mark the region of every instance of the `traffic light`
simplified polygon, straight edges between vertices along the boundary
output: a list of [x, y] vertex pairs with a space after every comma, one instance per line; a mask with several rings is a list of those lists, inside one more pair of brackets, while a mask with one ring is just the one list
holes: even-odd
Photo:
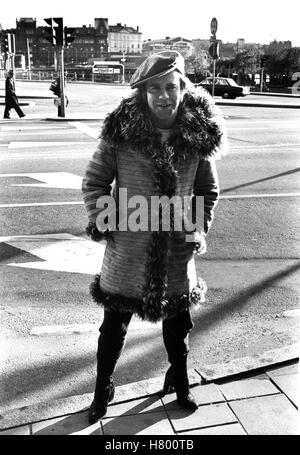
[[64, 45], [64, 41], [63, 22], [63, 18], [59, 17], [61, 18], [53, 18], [53, 20], [57, 25], [58, 26], [54, 27], [54, 34], [56, 42], [55, 44], [58, 45], [62, 46]]
[[45, 36], [45, 38], [50, 44], [54, 45], [56, 44], [54, 38], [53, 21], [53, 19], [51, 18], [45, 18], [44, 20], [49, 26], [50, 27], [45, 27], [45, 31], [47, 32], [47, 36]]
[[209, 48], [209, 53], [212, 58], [215, 59], [219, 58], [219, 41], [214, 41]]
[[[45, 27], [47, 34], [48, 35], [44, 38], [53, 45], [63, 45], [63, 18], [46, 18], [45, 21], [49, 26], [50, 27]], [[57, 24], [57, 26], [54, 25]]]
[[67, 47], [69, 47], [71, 44], [76, 38], [76, 36], [72, 36], [73, 34], [76, 30], [76, 28], [64, 27], [64, 45]]
[[261, 63], [261, 67], [264, 67], [265, 66], [266, 58], [265, 57], [261, 57], [260, 62]]
[[11, 48], [11, 34], [9, 33], [4, 35], [4, 53], [7, 54], [11, 53], [12, 49]]

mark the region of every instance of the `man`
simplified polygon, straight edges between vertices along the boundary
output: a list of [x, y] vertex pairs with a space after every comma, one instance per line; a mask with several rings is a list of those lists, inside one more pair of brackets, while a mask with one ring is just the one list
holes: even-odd
[[[100, 330], [97, 355], [97, 375], [94, 399], [89, 410], [89, 423], [97, 421], [106, 413], [108, 404], [114, 397], [113, 373], [124, 345], [128, 326], [133, 314], [153, 322], [162, 321], [163, 339], [171, 366], [167, 371], [163, 389], [165, 393], [175, 390], [178, 404], [182, 407], [193, 412], [197, 409], [197, 403], [190, 392], [187, 371], [188, 335], [193, 326], [190, 308], [204, 301], [206, 286], [201, 278], [197, 278], [193, 253], [203, 254], [206, 250], [206, 236], [210, 228], [219, 193], [218, 180], [214, 157], [220, 152], [226, 141], [221, 117], [208, 93], [201, 89], [195, 89], [184, 75], [184, 59], [178, 52], [166, 51], [149, 56], [137, 70], [131, 79], [131, 88], [136, 89], [131, 96], [121, 101], [120, 105], [105, 119], [98, 148], [88, 166], [82, 185], [83, 196], [89, 220], [87, 232], [93, 240], [107, 239], [101, 272], [91, 285], [91, 293], [95, 301], [104, 307], [104, 318]], [[151, 221], [145, 229], [145, 218], [152, 217], [151, 209], [139, 213], [141, 220], [141, 229], [130, 228], [135, 213], [131, 204], [134, 200], [145, 201], [148, 208], [156, 197], [169, 201], [176, 196], [181, 200], [188, 198], [193, 206], [196, 197], [204, 199], [204, 215], [203, 226], [191, 230], [187, 227], [176, 228], [175, 211], [170, 210], [169, 228], [164, 228], [165, 219], [162, 207], [158, 209], [157, 224]], [[116, 214], [108, 213], [104, 207], [110, 194], [116, 202]], [[131, 203], [124, 202], [124, 195]]]
[[15, 109], [20, 118], [25, 117], [25, 115], [19, 105], [18, 99], [15, 92], [14, 74], [13, 70], [9, 70], [8, 75], [6, 79], [5, 90], [5, 105], [4, 118], [9, 119], [10, 117], [10, 111], [12, 108]]

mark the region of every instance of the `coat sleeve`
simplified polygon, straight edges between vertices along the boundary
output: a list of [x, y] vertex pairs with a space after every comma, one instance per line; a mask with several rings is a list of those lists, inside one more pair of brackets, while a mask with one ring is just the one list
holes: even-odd
[[195, 178], [194, 187], [193, 213], [197, 196], [202, 196], [202, 208], [201, 212], [200, 227], [197, 222], [197, 230], [203, 232], [206, 236], [212, 224], [214, 214], [214, 210], [217, 204], [219, 197], [219, 184], [215, 158], [207, 160], [200, 159]]
[[95, 223], [98, 214], [100, 213], [101, 209], [97, 208], [97, 200], [102, 196], [107, 196], [111, 194], [112, 186], [114, 180], [116, 176], [116, 159], [115, 150], [102, 139], [99, 144], [88, 165], [82, 183], [82, 193], [88, 217], [91, 223]]

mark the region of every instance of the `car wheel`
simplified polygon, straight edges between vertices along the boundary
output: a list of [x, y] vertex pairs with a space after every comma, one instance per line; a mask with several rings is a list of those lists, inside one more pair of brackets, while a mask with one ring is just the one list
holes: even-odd
[[228, 99], [229, 97], [229, 95], [226, 91], [224, 94], [223, 92], [222, 98], [224, 99]]

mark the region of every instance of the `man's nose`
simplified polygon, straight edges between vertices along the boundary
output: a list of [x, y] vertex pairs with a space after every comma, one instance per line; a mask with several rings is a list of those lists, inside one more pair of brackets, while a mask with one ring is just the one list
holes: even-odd
[[168, 98], [169, 97], [168, 92], [166, 89], [161, 89], [159, 96], [159, 98], [164, 99]]

